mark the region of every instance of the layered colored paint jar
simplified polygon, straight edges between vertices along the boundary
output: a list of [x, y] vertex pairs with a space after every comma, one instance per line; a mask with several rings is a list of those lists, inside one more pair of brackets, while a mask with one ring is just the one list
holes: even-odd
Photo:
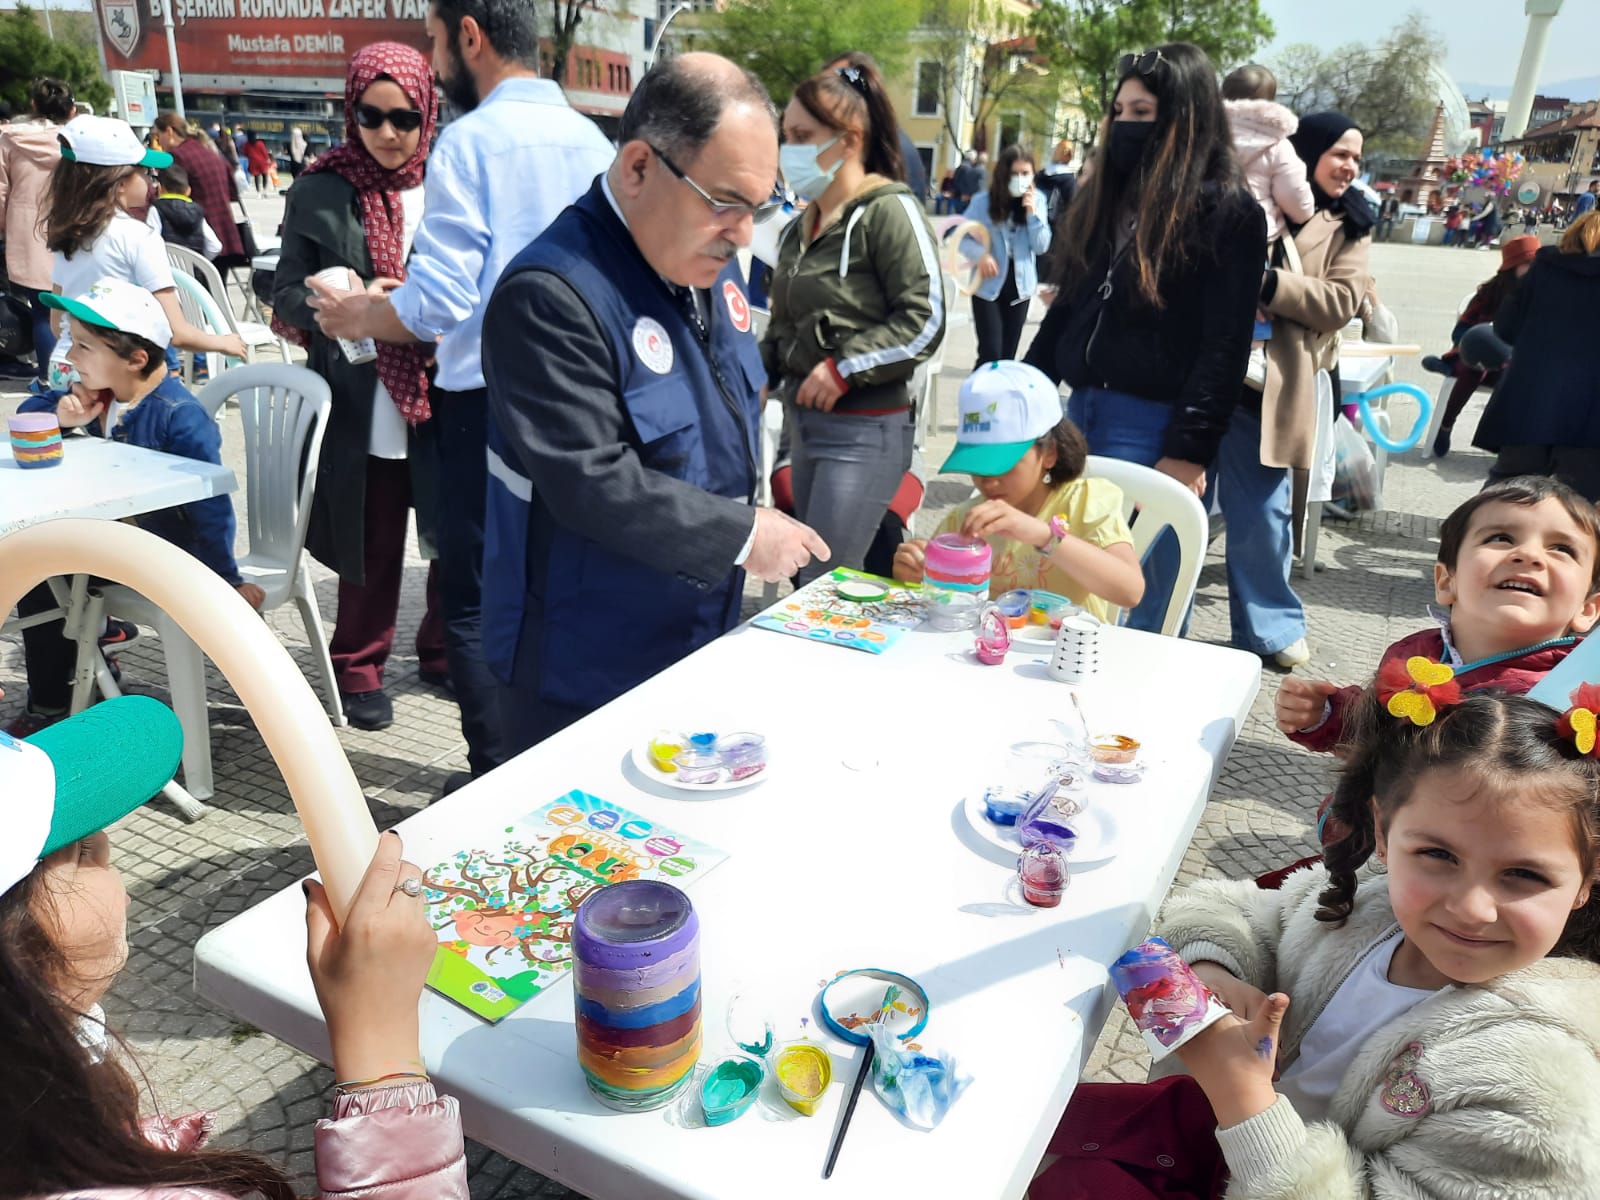
[[924, 550], [924, 581], [931, 587], [946, 590], [987, 594], [992, 566], [992, 549], [983, 539], [957, 533], [943, 533], [931, 538]]
[[12, 456], [18, 467], [29, 469], [59, 466], [63, 457], [62, 433], [57, 419], [54, 413], [22, 413], [7, 418]]
[[674, 1098], [690, 1080], [702, 1046], [698, 919], [687, 896], [673, 885], [653, 880], [632, 880], [609, 885], [589, 895], [579, 907], [572, 926], [578, 1058], [591, 1091], [606, 1105], [626, 1111], [656, 1108]]

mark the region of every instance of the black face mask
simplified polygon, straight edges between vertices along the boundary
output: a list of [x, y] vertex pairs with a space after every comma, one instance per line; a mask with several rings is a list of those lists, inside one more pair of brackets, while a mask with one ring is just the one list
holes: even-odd
[[1155, 122], [1116, 120], [1111, 123], [1107, 148], [1106, 162], [1110, 172], [1117, 179], [1124, 179], [1136, 170], [1143, 160], [1155, 130]]

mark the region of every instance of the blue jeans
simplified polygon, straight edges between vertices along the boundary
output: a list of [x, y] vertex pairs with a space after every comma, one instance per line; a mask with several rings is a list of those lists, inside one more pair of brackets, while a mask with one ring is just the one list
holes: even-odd
[[[1172, 406], [1128, 394], [1097, 388], [1075, 388], [1068, 400], [1067, 415], [1083, 432], [1092, 454], [1153, 467], [1163, 456], [1163, 437], [1173, 411]], [[1125, 615], [1124, 625], [1138, 630], [1160, 632], [1181, 562], [1180, 548], [1176, 537], [1169, 527], [1158, 534], [1144, 554], [1142, 565], [1146, 585], [1143, 600]]]
[[1292, 550], [1290, 471], [1266, 466], [1260, 464], [1260, 416], [1241, 407], [1235, 410], [1210, 473], [1206, 504], [1217, 494], [1226, 524], [1226, 560], [1232, 645], [1263, 655], [1273, 655], [1306, 635], [1304, 606], [1289, 584]]

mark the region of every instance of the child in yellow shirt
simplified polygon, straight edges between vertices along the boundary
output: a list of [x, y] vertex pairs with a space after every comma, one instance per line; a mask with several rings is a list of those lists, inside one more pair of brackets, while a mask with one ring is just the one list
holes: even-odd
[[[1064, 595], [1102, 620], [1109, 620], [1114, 608], [1130, 609], [1143, 597], [1144, 579], [1122, 511], [1121, 489], [1107, 480], [1082, 477], [1089, 449], [1081, 431], [1065, 416], [1057, 387], [1035, 367], [1004, 359], [980, 367], [961, 387], [957, 447], [939, 473], [968, 472], [981, 495], [955, 509], [936, 532], [958, 532], [986, 539], [992, 546], [991, 597], [1013, 589], [1041, 589]], [[922, 581], [927, 539], [911, 539], [899, 546], [892, 572], [898, 581]]]

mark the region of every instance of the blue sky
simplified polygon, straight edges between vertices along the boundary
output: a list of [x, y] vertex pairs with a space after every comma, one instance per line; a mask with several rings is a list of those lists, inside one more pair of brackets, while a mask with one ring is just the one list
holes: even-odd
[[[1445, 37], [1445, 67], [1459, 83], [1510, 86], [1514, 78], [1527, 23], [1522, 0], [1428, 0], [1408, 5], [1402, 0], [1263, 0], [1263, 7], [1277, 26], [1278, 36], [1263, 57], [1270, 58], [1273, 50], [1304, 41], [1328, 48], [1354, 41], [1377, 41], [1411, 9], [1421, 12]], [[1600, 0], [1566, 0], [1562, 11], [1554, 20], [1540, 83], [1553, 83], [1600, 75]]]

